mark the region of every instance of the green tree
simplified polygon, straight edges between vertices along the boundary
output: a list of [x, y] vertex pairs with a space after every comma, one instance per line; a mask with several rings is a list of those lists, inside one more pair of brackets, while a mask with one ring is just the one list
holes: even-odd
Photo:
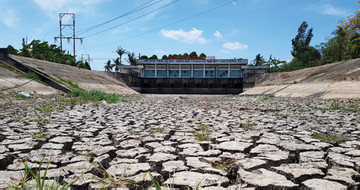
[[198, 57], [197, 53], [194, 51], [189, 54], [189, 55], [191, 58], [192, 59], [197, 59]]
[[336, 35], [335, 38], [338, 44], [338, 50], [337, 57], [337, 61], [341, 61], [343, 58], [343, 54], [345, 50], [345, 41], [347, 33], [346, 28], [343, 27], [339, 25], [337, 28], [337, 30], [335, 32]]
[[115, 72], [119, 72], [120, 71], [118, 67], [119, 66], [123, 65], [122, 64], [119, 57], [113, 60], [114, 64], [114, 70]]
[[145, 55], [142, 55], [142, 57], [141, 55], [139, 59], [147, 59], [149, 58]]
[[168, 59], [168, 58], [165, 54], [164, 56], [163, 54], [162, 59]]
[[182, 54], [178, 54], [177, 57], [177, 59], [183, 59], [183, 55]]
[[84, 64], [85, 65], [85, 69], [91, 70], [91, 66], [90, 65], [86, 60]]
[[114, 64], [115, 62], [115, 72], [118, 72], [119, 70], [118, 66], [122, 65], [122, 56], [127, 53], [126, 49], [123, 48], [119, 46], [116, 51], [116, 52], [119, 56], [116, 60], [115, 58]]
[[206, 54], [202, 53], [198, 56], [202, 59], [206, 59]]
[[259, 54], [258, 53], [252, 63], [253, 65], [257, 66], [261, 66], [265, 64], [266, 62], [264, 58], [263, 59], [263, 55], [262, 57], [260, 53]]
[[126, 55], [128, 55], [127, 60], [129, 64], [130, 62], [130, 65], [137, 65], [137, 62], [136, 57], [134, 53], [130, 53], [130, 52]]
[[268, 63], [267, 61], [266, 64], [270, 66], [270, 72], [278, 72], [282, 71], [282, 68], [286, 62], [287, 61], [281, 61], [280, 59], [272, 58], [272, 55], [270, 55]]
[[297, 57], [300, 50], [303, 47], [309, 46], [311, 40], [313, 36], [312, 31], [314, 30], [311, 28], [308, 30], [307, 31], [308, 25], [305, 21], [300, 25], [300, 26], [298, 29], [298, 33], [294, 39], [292, 39], [292, 49], [293, 49], [291, 53], [293, 57]]
[[304, 21], [300, 26], [298, 30], [298, 33], [294, 39], [292, 39], [292, 45], [293, 49], [291, 53], [294, 57], [294, 61], [299, 62], [296, 64], [300, 63], [302, 69], [303, 68], [304, 68], [318, 65], [319, 59], [320, 61], [321, 56], [319, 51], [313, 47], [309, 45], [313, 36], [311, 27], [308, 31], [308, 24]]
[[19, 51], [12, 46], [10, 45], [8, 45], [7, 49], [9, 54], [18, 55], [19, 53]]
[[111, 60], [108, 60], [105, 64], [104, 68], [106, 72], [111, 72], [114, 66], [115, 65], [111, 64]]
[[190, 57], [188, 53], [184, 53], [182, 56], [183, 59], [189, 59]]
[[153, 54], [155, 55], [153, 55], [148, 59], [158, 59], [157, 55]]

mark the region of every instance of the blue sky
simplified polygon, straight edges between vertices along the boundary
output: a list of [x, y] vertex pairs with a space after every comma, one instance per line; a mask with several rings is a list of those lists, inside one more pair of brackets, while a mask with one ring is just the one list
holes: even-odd
[[[27, 37], [29, 42], [34, 39], [44, 40], [54, 44], [54, 37], [59, 35], [59, 12], [71, 12], [76, 14], [76, 31], [80, 31], [120, 16], [142, 5], [153, 5], [126, 16], [120, 18], [86, 33], [77, 33], [77, 37], [84, 37], [83, 43], [77, 40], [76, 47], [77, 57], [80, 58], [82, 54], [89, 54], [91, 59], [91, 67], [96, 70], [103, 70], [104, 64], [108, 59], [115, 59], [117, 55], [115, 51], [119, 45], [132, 53], [150, 56], [156, 54], [160, 59], [163, 54], [177, 54], [194, 51], [218, 58], [245, 58], [251, 60], [259, 53], [267, 59], [271, 55], [282, 60], [291, 61], [291, 39], [294, 38], [301, 23], [305, 20], [312, 27], [314, 36], [311, 45], [315, 46], [331, 37], [331, 33], [335, 30], [339, 20], [344, 19], [360, 9], [355, 0], [216, 0], [88, 0], [0, 0], [0, 47], [5, 47], [10, 44], [19, 50], [21, 46], [21, 39]], [[64, 48], [72, 52], [72, 45], [64, 40]], [[69, 28], [64, 28], [65, 35], [71, 33]], [[64, 17], [63, 21], [69, 24], [69, 17]]]

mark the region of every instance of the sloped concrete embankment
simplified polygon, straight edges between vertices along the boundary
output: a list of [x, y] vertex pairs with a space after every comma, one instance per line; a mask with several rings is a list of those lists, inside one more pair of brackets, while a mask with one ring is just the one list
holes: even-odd
[[0, 93], [6, 94], [19, 92], [22, 91], [29, 92], [32, 94], [37, 94], [46, 95], [59, 93], [59, 91], [54, 88], [48, 86], [31, 79], [25, 77], [25, 73], [24, 73], [9, 65], [4, 62], [0, 61]]
[[291, 72], [276, 73], [266, 74], [259, 78], [256, 87], [247, 89], [243, 94], [246, 95], [257, 95], [274, 94], [275, 96], [300, 97], [320, 97], [326, 99], [360, 99], [360, 58], [348, 61], [335, 63], [312, 68], [309, 68]]
[[44, 73], [52, 78], [65, 84], [70, 82], [78, 84], [79, 87], [88, 90], [99, 90], [105, 92], [111, 93], [126, 94], [136, 94], [138, 93], [131, 89], [122, 81], [118, 80], [104, 72], [98, 71], [94, 71], [88, 70], [66, 65], [54, 63], [46, 61], [29, 58], [18, 56], [10, 55], [10, 58], [28, 67], [36, 69]]

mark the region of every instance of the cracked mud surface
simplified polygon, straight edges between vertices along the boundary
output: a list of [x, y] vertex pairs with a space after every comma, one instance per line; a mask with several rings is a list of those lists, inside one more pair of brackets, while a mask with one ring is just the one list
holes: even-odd
[[[35, 138], [30, 134], [36, 134], [38, 130], [34, 121], [34, 107], [54, 100], [41, 99], [20, 101], [11, 103], [3, 103], [0, 110], [0, 188], [16, 184], [20, 179], [24, 171], [24, 165], [16, 157], [28, 161], [28, 165], [37, 167], [42, 159], [44, 169], [50, 159], [47, 176], [49, 180], [59, 176], [60, 181], [69, 182], [79, 178], [71, 187], [77, 188], [103, 188], [105, 184], [96, 179], [104, 177], [97, 163], [101, 163], [108, 173], [120, 177], [125, 173], [125, 177], [132, 180], [131, 184], [119, 184], [118, 186], [133, 189], [141, 189], [152, 185], [150, 177], [144, 173], [150, 172], [162, 186], [173, 185], [177, 188], [198, 187], [202, 189], [240, 188], [259, 189], [358, 189], [360, 180], [360, 143], [359, 139], [360, 127], [359, 112], [323, 109], [331, 106], [332, 101], [306, 98], [286, 98], [242, 96], [166, 96], [143, 95], [134, 97], [135, 100], [127, 103], [107, 104], [106, 103], [77, 105], [52, 112], [50, 122], [44, 126], [48, 135], [44, 138]], [[339, 137], [344, 137], [343, 141], [327, 143], [315, 138], [314, 134], [327, 134]], [[201, 133], [209, 136], [200, 142], [194, 138]], [[202, 131], [200, 126], [204, 127], [207, 131]]]

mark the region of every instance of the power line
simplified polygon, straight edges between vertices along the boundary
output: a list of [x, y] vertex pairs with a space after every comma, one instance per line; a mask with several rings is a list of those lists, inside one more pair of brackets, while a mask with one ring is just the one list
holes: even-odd
[[178, 1], [179, 0], [175, 0], [171, 2], [160, 7], [156, 9], [139, 16], [128, 21], [124, 22], [120, 24], [107, 29], [101, 31], [87, 36], [83, 38], [87, 38], [92, 36], [97, 35], [104, 32], [111, 30], [120, 26], [128, 23], [141, 18], [155, 12], [168, 6]]
[[87, 28], [80, 30], [79, 30], [77, 34], [82, 34], [90, 31], [107, 24], [123, 17], [127, 16], [131, 14], [139, 11], [156, 4], [164, 0], [159, 0], [154, 2], [150, 4], [148, 4], [154, 0], [151, 0], [131, 10], [130, 11], [119, 16], [104, 22]]
[[201, 15], [207, 13], [225, 6], [229, 4], [231, 4], [237, 1], [238, 0], [233, 0], [231, 1], [230, 1], [215, 7], [199, 13], [193, 15], [179, 20], [172, 23], [167, 24], [156, 28], [152, 30], [135, 35], [131, 36], [127, 38], [125, 38], [118, 40], [106, 43], [95, 46], [90, 47], [88, 48], [93, 48], [103, 46], [110, 44], [115, 43], [126, 40], [130, 39], [143, 35], [153, 32], [157, 31], [160, 29], [170, 26], [175, 25], [182, 22], [189, 20], [193, 18]]

